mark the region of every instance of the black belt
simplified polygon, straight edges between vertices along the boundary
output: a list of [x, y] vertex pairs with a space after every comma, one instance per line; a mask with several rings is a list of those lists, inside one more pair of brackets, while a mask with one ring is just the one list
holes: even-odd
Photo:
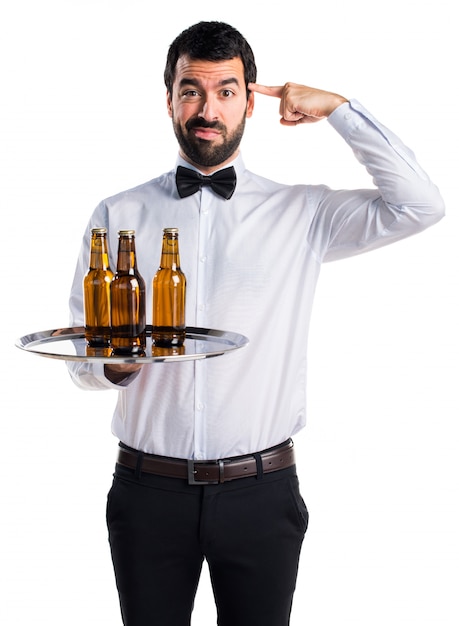
[[140, 471], [154, 474], [165, 477], [185, 479], [191, 484], [201, 485], [210, 484], [217, 484], [245, 477], [256, 476], [265, 473], [273, 472], [293, 466], [295, 462], [293, 442], [289, 440], [278, 446], [254, 454], [209, 461], [188, 460], [158, 456], [139, 452], [130, 448], [120, 447], [117, 462], [121, 465]]

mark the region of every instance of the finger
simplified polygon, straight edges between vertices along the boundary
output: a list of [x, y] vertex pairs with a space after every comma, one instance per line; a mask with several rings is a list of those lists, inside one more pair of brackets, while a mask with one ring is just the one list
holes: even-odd
[[280, 118], [280, 123], [285, 126], [296, 126], [302, 124], [312, 124], [320, 121], [321, 118], [309, 116], [304, 116], [299, 119], [295, 120], [288, 120], [284, 118]]
[[259, 84], [253, 83], [248, 83], [248, 89], [255, 92], [273, 97], [281, 98], [283, 93], [284, 87], [282, 86], [264, 86]]

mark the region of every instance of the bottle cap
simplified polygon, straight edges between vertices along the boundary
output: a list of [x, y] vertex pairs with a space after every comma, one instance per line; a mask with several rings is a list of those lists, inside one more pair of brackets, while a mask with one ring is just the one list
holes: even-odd
[[178, 230], [180, 229], [173, 227], [175, 228], [164, 228], [164, 233], [167, 234], [178, 234]]
[[134, 236], [135, 234], [135, 230], [129, 229], [125, 229], [123, 230], [119, 230], [118, 233], [119, 236]]
[[96, 227], [91, 229], [91, 233], [96, 234], [106, 234], [107, 232], [107, 228], [103, 227]]

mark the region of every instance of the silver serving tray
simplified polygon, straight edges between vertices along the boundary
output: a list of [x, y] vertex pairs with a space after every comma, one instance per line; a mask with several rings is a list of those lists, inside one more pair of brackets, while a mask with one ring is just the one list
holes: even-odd
[[147, 343], [145, 355], [112, 355], [110, 348], [89, 348], [85, 339], [84, 327], [75, 327], [55, 329], [31, 333], [16, 340], [15, 345], [21, 349], [45, 357], [67, 361], [75, 361], [112, 363], [143, 363], [181, 361], [203, 359], [223, 355], [243, 347], [249, 343], [247, 337], [233, 332], [187, 326], [185, 343], [181, 347], [161, 348], [154, 345], [151, 339], [151, 326], [147, 326]]

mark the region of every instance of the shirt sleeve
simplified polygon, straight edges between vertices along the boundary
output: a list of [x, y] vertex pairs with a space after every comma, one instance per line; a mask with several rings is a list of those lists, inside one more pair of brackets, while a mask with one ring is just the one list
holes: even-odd
[[358, 101], [352, 100], [338, 107], [329, 117], [328, 121], [349, 145], [358, 161], [365, 166], [377, 189], [332, 191], [324, 186], [311, 231], [314, 241], [313, 246], [324, 261], [330, 261], [350, 256], [383, 246], [421, 231], [439, 221], [444, 216], [444, 204], [438, 189], [418, 163], [412, 151], [404, 145], [398, 137], [374, 118]]

